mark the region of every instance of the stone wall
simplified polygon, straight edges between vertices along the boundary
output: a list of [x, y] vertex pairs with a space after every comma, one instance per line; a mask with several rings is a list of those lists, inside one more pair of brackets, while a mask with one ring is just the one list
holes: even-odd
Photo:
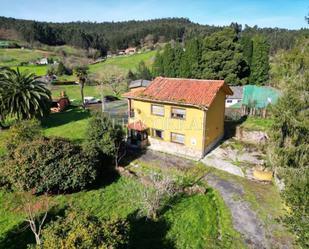
[[236, 130], [235, 138], [241, 141], [247, 142], [250, 143], [264, 143], [268, 140], [268, 136], [266, 132], [260, 131], [248, 131], [244, 129], [241, 127], [237, 127]]

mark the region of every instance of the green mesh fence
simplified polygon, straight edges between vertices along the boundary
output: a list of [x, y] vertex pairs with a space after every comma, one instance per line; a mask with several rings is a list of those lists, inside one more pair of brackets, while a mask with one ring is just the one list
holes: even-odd
[[265, 108], [270, 104], [275, 104], [280, 96], [280, 92], [279, 91], [275, 89], [270, 87], [266, 87], [251, 85], [246, 85], [243, 90], [243, 97], [242, 104], [250, 108]]

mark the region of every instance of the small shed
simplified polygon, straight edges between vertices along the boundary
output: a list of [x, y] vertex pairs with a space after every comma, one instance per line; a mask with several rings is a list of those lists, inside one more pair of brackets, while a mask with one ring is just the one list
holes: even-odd
[[54, 98], [52, 99], [51, 112], [54, 113], [61, 112], [67, 107], [70, 105], [70, 101], [68, 97], [66, 96], [65, 92], [61, 92], [61, 96], [58, 98]]

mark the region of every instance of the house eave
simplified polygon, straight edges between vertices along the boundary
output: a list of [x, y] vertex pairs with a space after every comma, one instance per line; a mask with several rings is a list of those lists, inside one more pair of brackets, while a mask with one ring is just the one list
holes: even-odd
[[147, 98], [137, 97], [126, 96], [125, 98], [130, 99], [144, 101], [146, 102], [161, 103], [167, 104], [174, 105], [182, 106], [191, 107], [203, 110], [208, 110], [208, 107], [206, 106], [196, 105], [192, 104], [184, 103], [173, 101], [159, 100]]

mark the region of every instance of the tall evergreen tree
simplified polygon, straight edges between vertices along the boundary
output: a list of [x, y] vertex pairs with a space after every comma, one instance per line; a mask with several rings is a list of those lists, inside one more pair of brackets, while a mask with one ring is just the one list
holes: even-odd
[[170, 77], [176, 77], [176, 70], [175, 63], [177, 63], [175, 60], [175, 54], [171, 44], [167, 44], [165, 47], [162, 55], [163, 59], [162, 63], [163, 65], [163, 76]]
[[269, 63], [269, 50], [270, 48], [268, 43], [265, 37], [260, 35], [253, 37], [253, 49], [251, 65], [250, 83], [253, 84], [262, 85], [266, 83], [268, 81], [269, 77], [270, 64]]
[[185, 78], [200, 78], [201, 76], [201, 57], [202, 53], [201, 48], [201, 44], [199, 40], [197, 39], [192, 39], [187, 42], [185, 46], [185, 50], [181, 61], [180, 62], [180, 69], [179, 76]]
[[153, 75], [156, 76], [162, 76], [164, 75], [163, 60], [163, 56], [160, 52], [159, 50], [156, 55], [155, 60], [152, 67], [153, 69]]
[[173, 54], [174, 60], [174, 65], [173, 63], [174, 71], [174, 77], [180, 77], [181, 71], [181, 69], [180, 64], [183, 59], [183, 53], [184, 55], [183, 47], [178, 43], [177, 42], [173, 50], [174, 56]]
[[253, 43], [252, 39], [248, 36], [243, 36], [242, 38], [241, 36], [240, 42], [242, 46], [243, 54], [249, 66], [251, 66], [253, 50]]
[[152, 79], [152, 75], [149, 69], [146, 65], [144, 61], [141, 61], [138, 66], [137, 69], [136, 77], [139, 79], [150, 80]]
[[242, 53], [242, 49], [240, 43], [239, 45], [237, 34], [233, 28], [227, 28], [222, 31], [217, 32], [206, 38], [205, 38], [203, 46], [202, 63], [203, 70], [202, 75], [203, 78], [214, 79], [224, 79], [227, 83], [235, 85], [241, 84], [245, 84], [249, 75], [249, 68], [245, 59]]

